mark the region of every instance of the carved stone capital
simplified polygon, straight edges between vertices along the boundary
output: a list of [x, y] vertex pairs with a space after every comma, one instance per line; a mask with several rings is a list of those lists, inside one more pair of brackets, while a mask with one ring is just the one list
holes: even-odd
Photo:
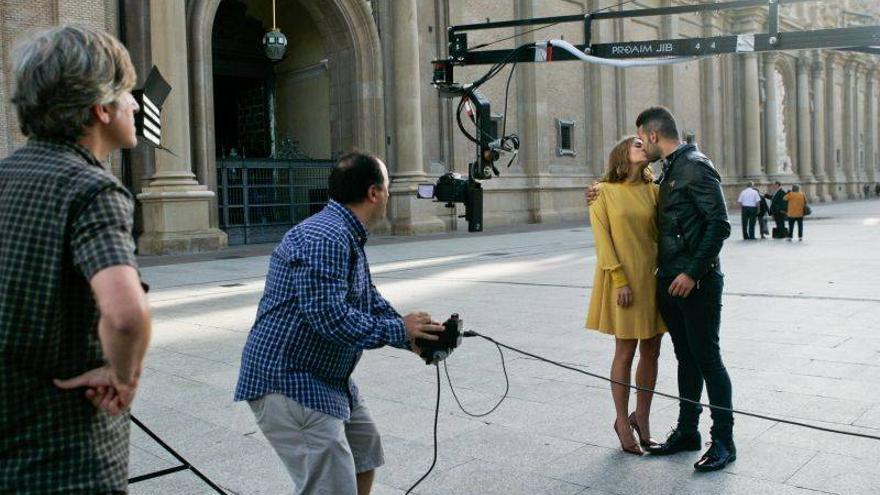
[[767, 16], [766, 8], [756, 8], [752, 9], [745, 9], [738, 11], [732, 16], [735, 32], [742, 33], [754, 33], [763, 31], [763, 24], [766, 22]]
[[718, 11], [706, 11], [701, 14], [702, 26], [704, 35], [712, 36], [720, 30], [721, 30], [725, 20]]
[[813, 76], [815, 78], [823, 77], [825, 73], [825, 57], [821, 52], [817, 51], [813, 51], [811, 55], [810, 59], [812, 63], [811, 67]]
[[848, 58], [843, 61], [843, 67], [845, 75], [850, 77], [855, 76], [859, 68], [860, 64], [858, 60], [853, 58]]
[[843, 69], [844, 65], [846, 61], [845, 56], [839, 53], [835, 52], [830, 52], [825, 55], [825, 62], [826, 70], [831, 71], [837, 69]]
[[798, 57], [797, 59], [796, 70], [798, 75], [809, 75], [812, 69], [813, 70], [812, 66], [813, 62], [810, 58], [803, 56], [805, 57]]

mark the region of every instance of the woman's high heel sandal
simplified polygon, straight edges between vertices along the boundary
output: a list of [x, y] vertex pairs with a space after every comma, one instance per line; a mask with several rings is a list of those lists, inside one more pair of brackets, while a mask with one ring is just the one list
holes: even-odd
[[635, 413], [633, 411], [628, 418], [629, 424], [638, 436], [640, 445], [645, 448], [659, 445], [659, 442], [658, 442], [652, 438], [644, 438], [641, 433], [641, 430], [635, 417]]
[[639, 443], [635, 439], [632, 434], [632, 430], [628, 427], [626, 433], [628, 433], [628, 439], [631, 443], [628, 444], [624, 443], [624, 437], [618, 429], [616, 419], [613, 425], [614, 430], [617, 435], [621, 445], [622, 450], [628, 453], [641, 456], [643, 452], [639, 446]]

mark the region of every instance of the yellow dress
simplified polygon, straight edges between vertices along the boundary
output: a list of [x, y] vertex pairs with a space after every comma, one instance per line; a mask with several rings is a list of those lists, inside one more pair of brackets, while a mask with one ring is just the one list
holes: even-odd
[[[585, 327], [623, 339], [648, 339], [666, 331], [656, 303], [656, 278], [654, 273], [657, 265], [657, 207], [659, 187], [652, 183], [601, 183], [599, 196], [589, 208], [597, 258], [593, 287]], [[633, 301], [626, 309], [617, 304], [618, 289], [627, 285], [631, 288]]]

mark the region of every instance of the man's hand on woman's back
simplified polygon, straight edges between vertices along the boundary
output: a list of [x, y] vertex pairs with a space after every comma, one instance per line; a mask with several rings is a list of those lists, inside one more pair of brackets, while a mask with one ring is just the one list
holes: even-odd
[[594, 202], [598, 198], [600, 193], [599, 182], [595, 182], [588, 186], [587, 186], [584, 193], [586, 201], [588, 206]]

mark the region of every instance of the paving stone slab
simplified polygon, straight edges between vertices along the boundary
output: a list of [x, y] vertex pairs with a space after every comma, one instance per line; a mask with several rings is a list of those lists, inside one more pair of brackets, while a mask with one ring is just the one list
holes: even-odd
[[877, 465], [876, 458], [858, 459], [840, 455], [834, 455], [822, 453], [816, 456], [786, 482], [790, 485], [801, 487], [822, 492], [846, 495], [863, 495], [876, 494], [880, 485], [880, 472]]

